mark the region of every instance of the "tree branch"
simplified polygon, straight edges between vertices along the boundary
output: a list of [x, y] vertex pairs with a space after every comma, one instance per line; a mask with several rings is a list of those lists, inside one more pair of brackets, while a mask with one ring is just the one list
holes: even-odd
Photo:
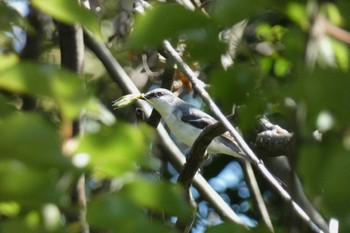
[[[77, 24], [72, 26], [68, 25], [58, 22], [57, 25], [59, 33], [59, 40], [61, 56], [61, 66], [71, 70], [79, 75], [83, 71], [84, 51], [83, 31], [81, 26]], [[79, 218], [83, 233], [90, 233], [90, 228], [88, 222], [86, 218], [87, 211], [87, 207], [86, 203], [87, 201], [85, 189], [85, 174], [82, 174], [80, 177], [76, 186], [76, 190], [78, 195], [79, 209]], [[79, 122], [66, 122], [68, 121], [62, 123], [63, 132], [67, 132], [65, 128], [71, 129], [69, 132], [70, 135], [63, 135], [66, 137], [65, 140], [69, 140], [75, 133], [72, 127]], [[75, 127], [77, 129], [79, 127]]]

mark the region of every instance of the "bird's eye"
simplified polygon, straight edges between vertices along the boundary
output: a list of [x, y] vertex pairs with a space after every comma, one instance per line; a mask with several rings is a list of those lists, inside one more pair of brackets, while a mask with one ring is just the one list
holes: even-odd
[[165, 94], [161, 91], [159, 91], [151, 93], [146, 96], [147, 99], [158, 98], [164, 95]]
[[158, 92], [156, 92], [155, 95], [156, 97], [160, 97], [163, 96], [164, 93], [160, 91]]

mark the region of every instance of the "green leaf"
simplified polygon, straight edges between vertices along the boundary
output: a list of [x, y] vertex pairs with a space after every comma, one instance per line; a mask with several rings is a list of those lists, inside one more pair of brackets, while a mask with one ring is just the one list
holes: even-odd
[[350, 165], [349, 155], [349, 151], [344, 148], [338, 134], [332, 134], [331, 132], [324, 135], [321, 143], [314, 143], [302, 147], [301, 155], [299, 161], [299, 174], [301, 175], [307, 193], [313, 198], [317, 198], [319, 203], [323, 208], [323, 209], [331, 212], [333, 216], [342, 216], [346, 219], [339, 220], [341, 221], [349, 218], [349, 212], [343, 207], [350, 205], [349, 197], [350, 195], [350, 190], [348, 186], [348, 180], [350, 176], [350, 170], [348, 169]]
[[290, 71], [291, 67], [291, 63], [286, 59], [282, 57], [277, 57], [275, 60], [274, 68], [274, 72], [277, 77], [282, 77], [287, 75]]
[[[234, 0], [217, 0], [213, 2], [213, 6], [209, 12], [214, 21], [215, 21], [223, 27], [228, 27], [233, 25], [244, 19], [246, 19], [258, 14], [258, 13], [263, 11], [266, 7], [271, 7], [270, 1], [264, 0], [266, 1], [244, 0], [246, 1]], [[275, 3], [275, 5], [277, 4], [279, 3]]]
[[51, 169], [40, 169], [29, 166], [14, 160], [2, 160], [0, 167], [0, 184], [1, 186], [0, 201], [15, 201], [27, 207], [38, 207], [45, 203], [51, 202], [52, 203], [58, 203], [59, 199], [62, 194], [61, 190], [57, 187], [58, 177], [58, 173]]
[[339, 65], [340, 70], [344, 71], [345, 72], [349, 70], [349, 50], [347, 45], [337, 40], [332, 39], [334, 40], [330, 41], [332, 42], [332, 46], [334, 50], [338, 65]]
[[89, 96], [84, 89], [82, 81], [76, 74], [71, 72], [67, 70], [59, 70], [50, 83], [50, 88], [52, 91], [52, 93], [59, 106], [64, 118], [72, 120], [79, 116], [83, 108], [87, 107], [89, 104]]
[[287, 14], [291, 19], [292, 20], [300, 26], [303, 30], [307, 30], [309, 27], [309, 20], [307, 14], [306, 7], [304, 4], [295, 2], [290, 2], [287, 7]]
[[254, 89], [256, 81], [258, 76], [257, 71], [245, 65], [240, 64], [236, 64], [234, 67], [227, 70], [221, 69], [217, 69], [212, 71], [209, 75], [209, 81], [212, 87], [212, 93], [221, 103], [225, 105], [226, 109], [231, 109], [234, 103], [239, 105], [244, 104], [247, 99], [249, 93]]
[[0, 54], [0, 70], [1, 72], [17, 64], [19, 60], [18, 56], [16, 54], [12, 53], [7, 53], [9, 54]]
[[2, 158], [11, 159], [15, 159], [29, 165], [44, 168], [49, 168], [53, 167], [62, 169], [71, 167], [69, 160], [61, 154], [61, 147], [60, 138], [57, 129], [51, 124], [38, 115], [37, 114], [27, 113], [23, 114], [15, 113], [1, 119], [0, 130], [0, 154]]
[[9, 91], [22, 94], [30, 94], [39, 97], [46, 96], [54, 99], [58, 104], [64, 119], [72, 120], [79, 116], [80, 112], [84, 107], [88, 107], [91, 103], [89, 96], [83, 88], [83, 84], [82, 81], [78, 75], [68, 70], [60, 69], [56, 66], [50, 65], [43, 65], [27, 62], [22, 62], [17, 65], [9, 68], [0, 73], [0, 87]]
[[58, 68], [55, 69], [53, 66], [43, 65], [39, 65], [32, 63], [26, 62], [22, 62], [17, 65], [9, 68], [0, 73], [0, 88], [2, 88], [12, 92], [31, 94], [38, 95], [52, 96], [50, 90], [50, 84], [49, 86], [50, 79], [58, 70]]
[[203, 15], [198, 12], [194, 12], [190, 11], [179, 5], [162, 4], [156, 6], [149, 10], [143, 15], [136, 18], [135, 27], [131, 34], [129, 42], [129, 47], [137, 49], [141, 49], [149, 47], [156, 47], [162, 44], [163, 40], [172, 38], [177, 37], [186, 31], [186, 30], [197, 29], [209, 22], [207, 18]]
[[131, 182], [125, 185], [121, 191], [121, 193], [125, 195], [141, 206], [154, 211], [163, 212], [168, 215], [175, 216], [179, 216], [183, 218], [189, 218], [191, 213], [191, 208], [187, 205], [187, 201], [184, 198], [184, 194], [182, 189], [180, 187], [173, 184], [166, 183], [159, 181], [154, 181], [142, 179], [136, 179]]
[[79, 147], [77, 151], [78, 155], [81, 154], [87, 156], [90, 162], [90, 167], [98, 174], [102, 176], [119, 176], [126, 172], [135, 170], [140, 164], [146, 166], [152, 166], [152, 161], [149, 156], [149, 147], [152, 137], [151, 129], [145, 127], [137, 128], [125, 123], [118, 122], [117, 124], [111, 127], [102, 127], [97, 133], [89, 133], [83, 136], [79, 144]]
[[317, 116], [322, 111], [329, 111], [332, 115], [338, 127], [345, 126], [347, 128], [350, 116], [350, 111], [347, 110], [349, 105], [350, 93], [347, 88], [350, 86], [350, 80], [347, 73], [346, 73], [332, 69], [323, 69], [316, 67], [312, 73], [311, 73], [306, 70], [301, 70], [299, 74], [293, 80], [286, 88], [282, 87], [279, 90], [279, 95], [292, 97], [296, 102], [305, 104], [307, 111], [306, 119], [310, 130], [314, 130]]
[[78, 1], [74, 0], [32, 0], [31, 2], [35, 7], [44, 12], [65, 23], [72, 24], [79, 23], [94, 33], [95, 36], [102, 40], [102, 35], [99, 22], [95, 14], [89, 10], [78, 4]]

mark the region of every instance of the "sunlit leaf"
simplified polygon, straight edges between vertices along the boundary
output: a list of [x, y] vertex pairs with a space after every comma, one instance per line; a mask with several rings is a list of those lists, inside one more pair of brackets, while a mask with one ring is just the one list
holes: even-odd
[[341, 25], [344, 21], [342, 16], [338, 8], [334, 3], [328, 2], [324, 5], [325, 10], [330, 21], [332, 23], [336, 25]]
[[72, 0], [74, 1], [68, 0], [32, 0], [31, 2], [35, 7], [61, 21], [70, 24], [79, 23], [83, 26], [90, 30], [100, 39], [102, 39], [102, 36], [99, 22], [97, 16], [89, 10], [78, 4], [78, 1]]
[[18, 63], [19, 59], [18, 56], [13, 53], [8, 53], [10, 54], [0, 54], [0, 71], [3, 71], [13, 66]]
[[289, 70], [290, 72], [291, 65], [289, 61], [282, 57], [280, 57], [275, 60], [274, 68], [274, 72], [278, 77], [282, 77], [288, 74]]
[[334, 50], [337, 61], [338, 64], [340, 69], [344, 71], [348, 71], [349, 69], [349, 50], [348, 46], [341, 42], [337, 40], [332, 40], [332, 46]]
[[12, 217], [17, 216], [20, 211], [20, 206], [17, 202], [11, 201], [9, 202], [0, 202], [0, 214], [4, 216], [8, 216]]
[[306, 30], [308, 27], [309, 29], [309, 23], [306, 8], [306, 6], [301, 3], [294, 2], [290, 2], [287, 7], [287, 13], [289, 17], [303, 29]]

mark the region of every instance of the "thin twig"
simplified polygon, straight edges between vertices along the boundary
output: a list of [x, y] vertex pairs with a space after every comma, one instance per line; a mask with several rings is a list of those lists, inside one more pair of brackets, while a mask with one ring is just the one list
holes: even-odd
[[194, 88], [207, 104], [211, 110], [234, 138], [242, 150], [248, 157], [250, 161], [261, 173], [278, 192], [285, 201], [289, 202], [301, 219], [303, 219], [311, 228], [317, 232], [323, 232], [318, 225], [314, 223], [304, 210], [294, 201], [290, 195], [279, 183], [276, 179], [269, 171], [265, 166], [261, 160], [256, 156], [252, 150], [238, 132], [232, 125], [225, 117], [221, 112], [202, 85], [197, 76], [187, 64], [183, 61], [181, 57], [173, 47], [168, 40], [163, 41], [163, 45], [166, 51], [174, 58], [176, 62], [186, 74], [191, 82]]

